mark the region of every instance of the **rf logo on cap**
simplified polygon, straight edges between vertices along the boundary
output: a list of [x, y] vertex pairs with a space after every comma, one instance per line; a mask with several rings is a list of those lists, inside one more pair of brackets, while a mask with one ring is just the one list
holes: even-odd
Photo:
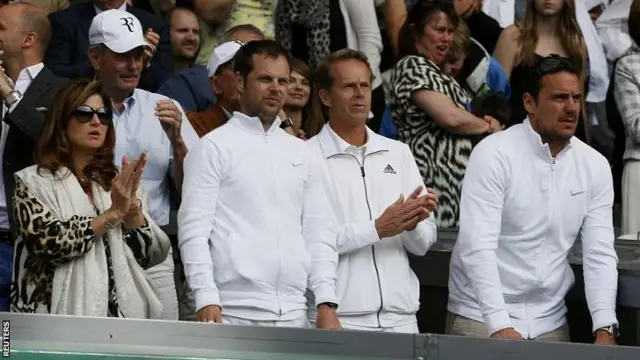
[[130, 32], [134, 33], [134, 27], [133, 18], [131, 17], [121, 17], [120, 19], [123, 21], [122, 26], [126, 26]]

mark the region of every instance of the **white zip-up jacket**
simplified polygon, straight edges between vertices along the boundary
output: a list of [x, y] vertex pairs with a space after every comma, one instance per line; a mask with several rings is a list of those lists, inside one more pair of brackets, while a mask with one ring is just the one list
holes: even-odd
[[[423, 181], [408, 145], [380, 136], [367, 129], [367, 144], [363, 155], [358, 154], [356, 149], [338, 136], [327, 123], [318, 135], [306, 142], [312, 150], [324, 159], [325, 167], [321, 178], [335, 218], [340, 228], [337, 244], [340, 255], [338, 270], [338, 296], [340, 303], [337, 314], [343, 324], [374, 328], [401, 326], [417, 322], [415, 315], [419, 307], [419, 281], [409, 265], [407, 251], [417, 255], [424, 255], [437, 238], [437, 233], [433, 215], [418, 224], [414, 230], [393, 237], [380, 239], [375, 228], [375, 220], [403, 193], [407, 198]], [[314, 310], [309, 315], [315, 316]]]
[[582, 241], [583, 263], [586, 297], [594, 329], [616, 324], [617, 265], [612, 218], [613, 192], [611, 171], [607, 159], [574, 136], [554, 160], [548, 148], [526, 118], [523, 123], [488, 137], [478, 144], [470, 156], [462, 188], [459, 233], [452, 255], [450, 270], [448, 311], [486, 324], [489, 334], [508, 327], [514, 327], [524, 338], [534, 338], [557, 329], [565, 323], [566, 307], [563, 299], [575, 281], [568, 259], [568, 253], [579, 235]]
[[205, 135], [189, 153], [185, 161], [182, 201], [178, 216], [180, 250], [188, 283], [193, 291], [197, 310], [209, 305], [220, 305], [224, 314], [251, 320], [291, 320], [306, 314], [305, 292], [309, 286], [319, 303], [326, 302], [338, 303], [335, 293], [336, 270], [338, 258], [336, 247], [336, 228], [330, 215], [330, 210], [316, 172], [320, 167], [315, 165], [308, 148], [303, 141], [287, 134], [280, 127], [278, 118], [266, 132], [258, 118], [252, 118], [235, 111], [228, 123]]

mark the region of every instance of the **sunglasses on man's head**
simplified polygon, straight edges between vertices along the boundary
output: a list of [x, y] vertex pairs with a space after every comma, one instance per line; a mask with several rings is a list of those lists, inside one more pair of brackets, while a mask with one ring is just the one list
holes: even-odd
[[101, 124], [105, 125], [109, 125], [112, 120], [112, 114], [111, 109], [104, 107], [95, 110], [91, 107], [87, 105], [80, 105], [75, 110], [74, 114], [77, 120], [81, 123], [86, 123], [92, 120], [94, 115], [98, 115], [97, 116]]
[[573, 65], [568, 59], [559, 55], [555, 54], [551, 54], [541, 60], [536, 69], [538, 76], [543, 76], [547, 74], [556, 72], [565, 71], [575, 72]]

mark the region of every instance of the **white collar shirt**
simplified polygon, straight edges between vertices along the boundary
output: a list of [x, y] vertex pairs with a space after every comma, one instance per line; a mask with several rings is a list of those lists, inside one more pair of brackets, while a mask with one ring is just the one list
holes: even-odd
[[[116, 132], [115, 162], [116, 166], [121, 167], [122, 159], [125, 154], [130, 160], [137, 159], [144, 151], [148, 151], [147, 162], [142, 175], [142, 186], [151, 218], [159, 225], [168, 225], [171, 208], [171, 184], [173, 161], [173, 150], [169, 139], [163, 129], [161, 123], [155, 114], [156, 101], [167, 99], [165, 96], [139, 89], [135, 89], [132, 95], [124, 101], [124, 108], [122, 113], [113, 108], [113, 121]], [[197, 134], [186, 117], [180, 105], [176, 101], [176, 105], [182, 114], [181, 133], [184, 142], [188, 149], [195, 145], [199, 138]]]

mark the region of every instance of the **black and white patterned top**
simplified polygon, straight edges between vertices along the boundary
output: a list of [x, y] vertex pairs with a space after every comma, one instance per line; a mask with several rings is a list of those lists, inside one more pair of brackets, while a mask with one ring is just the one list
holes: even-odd
[[439, 206], [435, 213], [437, 226], [447, 228], [458, 227], [459, 204], [462, 181], [472, 147], [471, 138], [454, 134], [436, 124], [427, 113], [416, 106], [412, 99], [412, 95], [419, 90], [435, 91], [447, 96], [458, 106], [463, 108], [470, 100], [470, 94], [465, 90], [452, 78], [442, 72], [433, 62], [421, 56], [406, 56], [398, 62], [392, 74], [391, 81], [390, 103], [393, 120], [397, 128], [398, 140], [408, 144], [415, 158], [426, 186], [434, 188], [439, 198]]

